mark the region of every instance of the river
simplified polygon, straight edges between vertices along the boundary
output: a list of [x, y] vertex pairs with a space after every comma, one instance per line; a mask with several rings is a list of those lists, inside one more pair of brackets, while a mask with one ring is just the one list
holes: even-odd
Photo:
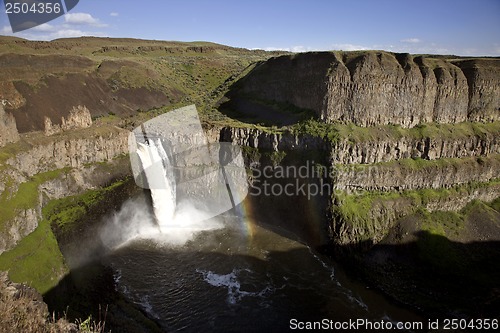
[[[289, 331], [296, 323], [325, 320], [339, 322], [363, 318], [373, 321], [421, 321], [420, 317], [411, 311], [393, 304], [382, 295], [358, 281], [347, 276], [340, 266], [330, 258], [323, 256], [291, 234], [276, 227], [277, 223], [251, 222], [237, 212], [232, 211], [218, 218], [217, 227], [192, 233], [191, 237], [181, 243], [172, 242], [172, 238], [168, 231], [147, 233], [116, 246], [105, 259], [105, 264], [113, 268], [117, 289], [145, 311], [166, 331], [208, 332], [270, 332]], [[114, 226], [132, 224], [126, 219], [144, 219], [144, 224], [149, 225], [151, 217], [143, 214], [137, 214], [137, 209], [129, 209], [124, 213], [115, 215], [112, 220]]]

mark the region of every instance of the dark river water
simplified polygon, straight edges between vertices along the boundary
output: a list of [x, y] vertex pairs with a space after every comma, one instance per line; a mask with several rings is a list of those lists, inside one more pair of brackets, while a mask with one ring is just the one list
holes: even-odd
[[[152, 233], [118, 246], [106, 259], [106, 264], [113, 268], [117, 288], [153, 317], [165, 331], [208, 332], [270, 332], [289, 331], [296, 322], [331, 320], [338, 322], [364, 318], [374, 321], [403, 321], [422, 320], [418, 316], [407, 310], [390, 303], [381, 295], [357, 281], [348, 278], [335, 262], [317, 253], [306, 245], [278, 232], [271, 225], [246, 223], [242, 226], [241, 216], [227, 214], [218, 228], [193, 233], [189, 239], [182, 243], [173, 243], [169, 235]], [[115, 223], [122, 219], [131, 218], [129, 213], [115, 216]]]

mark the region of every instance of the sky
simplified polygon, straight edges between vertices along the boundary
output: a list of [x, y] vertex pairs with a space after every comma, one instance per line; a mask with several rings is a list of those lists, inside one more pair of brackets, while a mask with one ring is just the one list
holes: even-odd
[[192, 1], [188, 0], [144, 0], [138, 1], [116, 0], [80, 0], [77, 6], [67, 14], [40, 26], [13, 34], [3, 5], [0, 11], [0, 35], [11, 35], [32, 40], [50, 40], [67, 37], [90, 36], [121, 37], [161, 40], [192, 41], [209, 41], [237, 47], [271, 50], [279, 49], [297, 52], [317, 50], [351, 50], [374, 49], [398, 52], [465, 55], [478, 56], [500, 56], [500, 0], [312, 0], [255, 0], [251, 1], [237, 0]]

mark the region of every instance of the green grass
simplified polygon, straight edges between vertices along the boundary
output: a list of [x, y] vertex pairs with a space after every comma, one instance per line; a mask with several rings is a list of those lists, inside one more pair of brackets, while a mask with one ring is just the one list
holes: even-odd
[[471, 262], [474, 262], [476, 255], [481, 258], [481, 250], [465, 253], [463, 246], [448, 239], [459, 236], [465, 228], [466, 221], [470, 220], [472, 214], [479, 214], [484, 218], [494, 221], [497, 217], [490, 215], [491, 203], [489, 205], [477, 200], [473, 200], [458, 212], [442, 211], [435, 211], [431, 212], [421, 209], [416, 213], [417, 220], [421, 223], [422, 236], [418, 238], [417, 242], [418, 254], [421, 260], [430, 264], [436, 269], [446, 274], [451, 270], [456, 274], [464, 274], [472, 277], [478, 279], [477, 283], [482, 283], [478, 280], [485, 278], [490, 281], [491, 277], [477, 276], [473, 273], [469, 271]]
[[442, 158], [433, 160], [429, 160], [418, 158], [407, 158], [385, 162], [381, 162], [370, 164], [356, 164], [352, 165], [336, 164], [336, 168], [347, 170], [353, 168], [356, 170], [363, 170], [373, 168], [373, 167], [389, 169], [399, 168], [411, 171], [434, 170], [442, 168], [452, 167], [459, 168], [468, 165], [476, 166], [478, 164], [482, 165], [486, 164], [493, 165], [500, 164], [500, 155], [496, 154], [495, 155], [476, 157], [448, 158]]
[[272, 164], [276, 166], [280, 164], [285, 157], [286, 156], [286, 152], [284, 151], [271, 151], [273, 152], [269, 152], [268, 155], [272, 163]]
[[[447, 189], [426, 189], [398, 192], [385, 192], [367, 191], [360, 194], [347, 194], [342, 191], [335, 191], [332, 195], [332, 199], [335, 204], [332, 207], [332, 214], [335, 219], [339, 219], [354, 226], [357, 229], [362, 229], [367, 231], [360, 240], [367, 240], [373, 237], [375, 225], [374, 219], [378, 212], [373, 211], [376, 203], [378, 208], [382, 207], [383, 210], [391, 211], [395, 211], [394, 205], [401, 207], [397, 213], [404, 215], [415, 213], [430, 203], [453, 197], [467, 196], [475, 190], [480, 188], [498, 186], [500, 182], [499, 178], [486, 183], [472, 182], [465, 185], [457, 186]], [[460, 227], [457, 223], [459, 217], [453, 213], [447, 212], [443, 216], [439, 216], [439, 219], [448, 229], [457, 231]], [[443, 231], [435, 224], [429, 223], [428, 230], [435, 234], [443, 234]], [[387, 218], [382, 214], [381, 218]]]
[[127, 180], [120, 180], [105, 188], [94, 190], [90, 190], [80, 195], [70, 196], [60, 199], [50, 201], [43, 209], [43, 214], [52, 226], [56, 227], [64, 232], [67, 228], [71, 228], [73, 224], [77, 222], [83, 218], [93, 206], [105, 199], [109, 193], [113, 191], [118, 187], [124, 184]]
[[498, 198], [492, 202], [490, 203], [490, 207], [494, 209], [495, 210], [500, 213], [500, 197]]
[[381, 203], [384, 207], [386, 202], [393, 201], [401, 199], [401, 195], [395, 192], [381, 193], [371, 192], [361, 195], [348, 195], [341, 191], [335, 191], [332, 195], [335, 203], [332, 207], [332, 214], [335, 219], [339, 219], [351, 225], [356, 229], [367, 231], [358, 241], [370, 240], [375, 232], [375, 226], [374, 219], [372, 215], [372, 210], [376, 202]]
[[432, 123], [419, 125], [412, 128], [403, 128], [393, 125], [385, 125], [373, 127], [362, 127], [351, 124], [336, 124], [332, 125], [336, 130], [340, 138], [349, 140], [352, 144], [370, 141], [389, 140], [398, 140], [402, 138], [419, 139], [429, 138], [434, 139], [457, 139], [477, 136], [483, 138], [489, 135], [492, 137], [500, 134], [500, 121], [489, 123], [476, 123], [466, 122], [454, 124], [438, 124]]
[[6, 189], [0, 196], [0, 230], [4, 230], [8, 221], [14, 218], [19, 211], [33, 208], [37, 205], [39, 198], [38, 187], [43, 183], [49, 180], [57, 178], [60, 175], [68, 170], [70, 168], [64, 168], [38, 174], [34, 176], [28, 181], [20, 184], [16, 193], [13, 195], [9, 189], [10, 182], [6, 183]]
[[417, 241], [418, 254], [421, 260], [430, 264], [441, 271], [445, 271], [451, 269], [456, 273], [464, 268], [460, 256], [459, 252], [447, 238], [442, 218], [444, 218], [448, 212], [435, 212], [426, 214], [423, 221], [424, 225], [423, 230], [426, 231]]
[[20, 140], [20, 141], [13, 143], [8, 144], [3, 147], [0, 147], [0, 172], [4, 167], [4, 165], [6, 161], [10, 158], [14, 157], [19, 153], [25, 151], [26, 151], [31, 148], [30, 144], [24, 140]]
[[315, 119], [311, 118], [304, 121], [302, 121], [296, 124], [291, 127], [291, 132], [295, 134], [308, 134], [332, 142], [336, 142], [340, 138], [340, 134], [336, 126], [331, 124], [326, 123]]
[[[0, 270], [9, 271], [10, 278], [15, 282], [23, 282], [29, 284], [43, 294], [56, 286], [60, 278], [67, 270], [55, 236], [52, 230], [53, 225], [63, 231], [72, 226], [87, 214], [90, 208], [105, 199], [109, 193], [121, 185], [126, 181], [118, 181], [103, 189], [87, 191], [83, 194], [50, 201], [42, 209], [42, 220], [34, 231], [25, 237], [12, 249], [0, 254]], [[18, 207], [24, 206], [29, 207], [37, 196], [37, 181], [28, 184], [21, 190], [24, 197], [17, 202]], [[52, 177], [61, 169], [38, 176], [38, 181]], [[34, 191], [32, 195], [24, 191]]]
[[423, 230], [426, 230], [433, 234], [444, 236], [446, 236], [451, 233], [457, 234], [464, 229], [464, 217], [465, 207], [461, 212], [445, 211], [435, 211], [430, 213], [426, 212], [425, 217], [426, 217], [423, 224]]
[[260, 159], [262, 155], [262, 154], [258, 148], [255, 148], [247, 146], [241, 146], [241, 150], [244, 157], [248, 162], [248, 164], [252, 163], [253, 162], [258, 162]]
[[43, 219], [35, 230], [27, 236], [22, 239], [12, 250], [5, 252], [0, 255], [0, 270], [9, 271], [9, 276], [12, 281], [20, 283], [26, 283], [34, 288], [42, 294], [48, 291], [57, 285], [61, 276], [67, 272], [63, 257], [60, 251], [55, 237], [51, 230], [50, 223], [47, 219]]

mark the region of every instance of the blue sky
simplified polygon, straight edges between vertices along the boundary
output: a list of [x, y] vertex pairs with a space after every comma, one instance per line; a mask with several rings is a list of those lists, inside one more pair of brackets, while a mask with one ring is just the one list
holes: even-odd
[[341, 49], [345, 50], [364, 49], [381, 49], [398, 52], [454, 54], [461, 55], [491, 55], [500, 56], [500, 0], [350, 0], [302, 0], [233, 1], [146, 0], [136, 1], [114, 0], [80, 0], [79, 4], [68, 14], [41, 26], [13, 34], [3, 7], [0, 14], [0, 35], [11, 35], [34, 40], [50, 40], [63, 37], [72, 37], [86, 35], [114, 37], [126, 37], [161, 40], [210, 41], [237, 47], [300, 51]]

